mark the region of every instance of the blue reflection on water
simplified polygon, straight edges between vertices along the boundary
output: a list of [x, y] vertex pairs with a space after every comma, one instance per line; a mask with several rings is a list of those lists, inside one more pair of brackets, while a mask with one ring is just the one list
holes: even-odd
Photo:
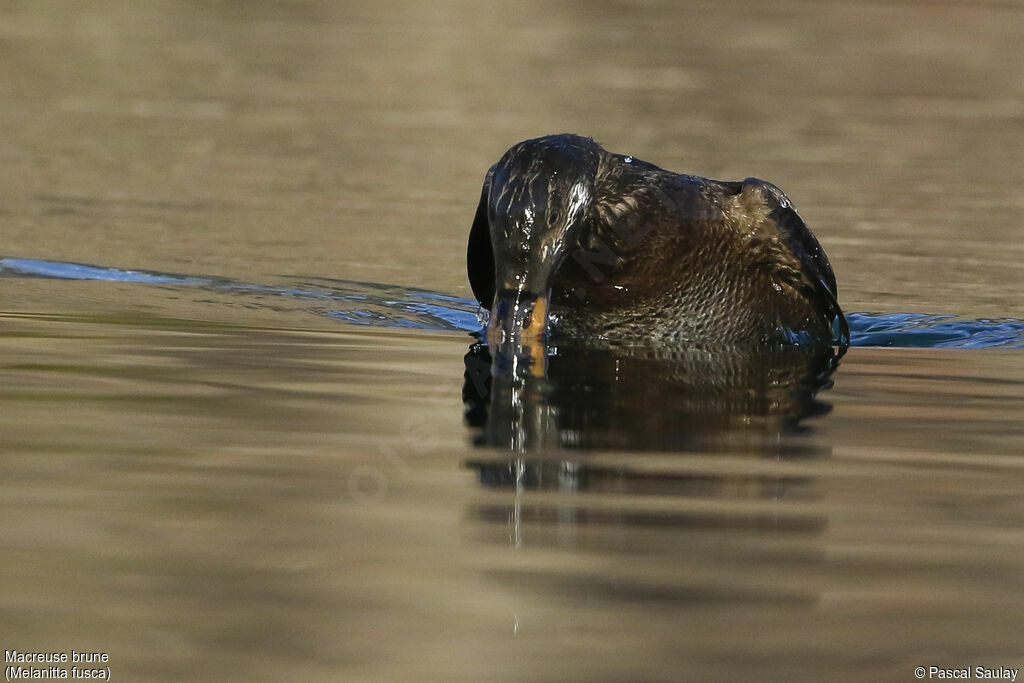
[[202, 278], [100, 267], [81, 264], [27, 259], [0, 258], [0, 275], [79, 280], [98, 280], [120, 282], [133, 282], [153, 284], [200, 284], [207, 281]]
[[[353, 324], [427, 330], [476, 332], [480, 329], [477, 303], [473, 300], [430, 291], [382, 284], [323, 278], [286, 278], [295, 284], [289, 287], [260, 285], [212, 276], [207, 277], [112, 268], [64, 262], [0, 257], [0, 277], [29, 277], [76, 280], [90, 280], [186, 287], [222, 293], [314, 301], [319, 303], [308, 312]], [[912, 313], [850, 313], [848, 318], [853, 346], [867, 347], [942, 348], [1024, 348], [1024, 321], [1010, 318], [980, 319], [961, 319], [949, 314], [935, 315]]]
[[877, 346], [923, 348], [1024, 348], [1024, 321], [1010, 318], [980, 319], [960, 319], [952, 315], [932, 315], [908, 313], [882, 314], [873, 313], [855, 313], [847, 315], [854, 346]]

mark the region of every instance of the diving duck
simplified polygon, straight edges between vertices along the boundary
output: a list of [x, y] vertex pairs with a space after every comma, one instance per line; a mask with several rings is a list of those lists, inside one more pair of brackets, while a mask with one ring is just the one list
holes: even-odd
[[629, 342], [651, 341], [700, 346], [771, 346], [797, 344], [848, 345], [850, 332], [838, 303], [835, 276], [824, 250], [779, 187], [755, 178], [733, 183], [671, 172], [630, 156], [610, 153], [590, 138], [566, 133], [527, 140], [512, 146], [486, 174], [466, 253], [469, 278], [476, 299], [490, 312], [487, 337], [491, 343], [545, 339], [547, 335]]

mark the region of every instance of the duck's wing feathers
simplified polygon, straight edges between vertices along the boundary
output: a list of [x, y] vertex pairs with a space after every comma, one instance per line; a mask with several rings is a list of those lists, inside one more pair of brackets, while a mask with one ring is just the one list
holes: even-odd
[[838, 304], [836, 279], [831, 265], [823, 248], [793, 207], [788, 197], [775, 185], [756, 178], [749, 178], [743, 181], [741, 193], [747, 206], [760, 204], [765, 220], [764, 228], [768, 230], [774, 227], [793, 257], [804, 279], [813, 289], [817, 299], [825, 303], [825, 312], [833, 322], [838, 340], [847, 340], [849, 335], [846, 321]]

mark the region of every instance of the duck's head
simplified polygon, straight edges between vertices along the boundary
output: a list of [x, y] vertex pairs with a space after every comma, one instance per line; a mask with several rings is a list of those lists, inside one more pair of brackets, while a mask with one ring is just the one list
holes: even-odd
[[491, 310], [487, 339], [493, 343], [513, 342], [527, 345], [543, 338], [547, 328], [548, 306], [553, 278], [569, 253], [574, 249], [586, 223], [592, 201], [595, 180], [603, 149], [591, 139], [565, 134], [526, 140], [509, 149], [488, 173], [470, 237], [468, 252], [468, 271], [474, 293], [481, 304]]

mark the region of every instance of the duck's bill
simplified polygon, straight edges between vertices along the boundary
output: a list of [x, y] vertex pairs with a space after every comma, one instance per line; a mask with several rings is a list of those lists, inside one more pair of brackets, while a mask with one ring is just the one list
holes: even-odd
[[487, 340], [492, 349], [502, 353], [521, 355], [525, 351], [531, 360], [531, 370], [533, 374], [543, 373], [543, 367], [546, 356], [545, 346], [548, 317], [548, 304], [549, 298], [547, 294], [535, 295], [526, 292], [511, 290], [502, 290], [497, 296], [491, 313], [487, 331]]

